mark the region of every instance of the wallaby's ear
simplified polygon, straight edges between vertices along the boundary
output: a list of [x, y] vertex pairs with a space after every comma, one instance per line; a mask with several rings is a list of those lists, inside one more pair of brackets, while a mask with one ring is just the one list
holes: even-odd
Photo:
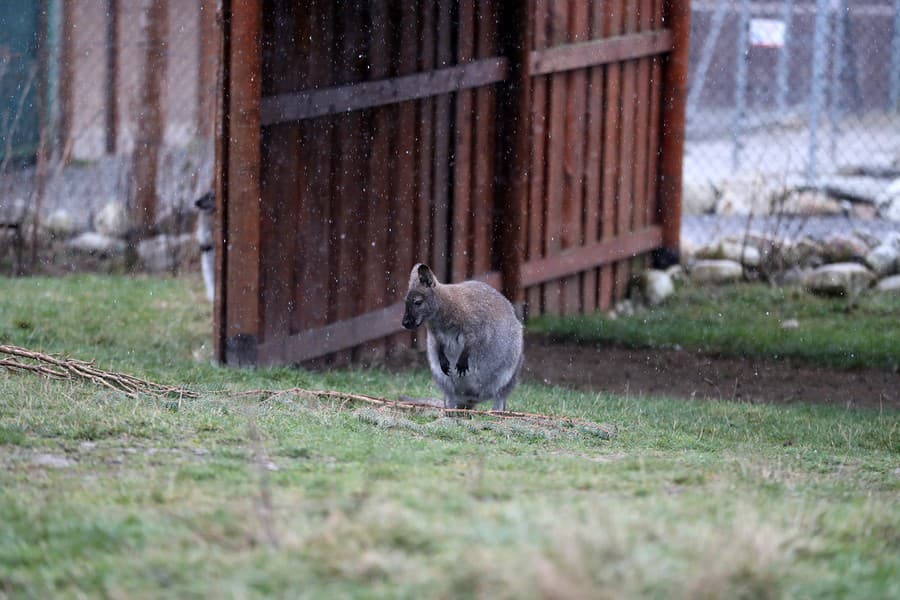
[[434, 287], [436, 282], [434, 274], [428, 266], [424, 264], [418, 264], [418, 274], [419, 282], [422, 286], [427, 287]]

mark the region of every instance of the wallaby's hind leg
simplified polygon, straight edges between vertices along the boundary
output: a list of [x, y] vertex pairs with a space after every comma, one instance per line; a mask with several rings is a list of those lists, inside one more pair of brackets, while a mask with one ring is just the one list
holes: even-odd
[[522, 365], [523, 360], [520, 356], [519, 364], [515, 372], [509, 382], [502, 388], [498, 392], [495, 398], [492, 411], [506, 411], [506, 400], [516, 385], [518, 380], [518, 375]]

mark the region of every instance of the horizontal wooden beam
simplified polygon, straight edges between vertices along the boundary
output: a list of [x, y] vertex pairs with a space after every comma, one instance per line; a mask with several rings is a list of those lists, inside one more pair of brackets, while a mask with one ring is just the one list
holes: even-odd
[[673, 49], [672, 32], [667, 29], [624, 35], [603, 39], [557, 46], [542, 50], [535, 50], [530, 53], [529, 73], [534, 76], [611, 63], [669, 52]]
[[585, 246], [570, 249], [553, 256], [525, 262], [522, 266], [521, 278], [522, 286], [526, 287], [557, 279], [621, 260], [633, 257], [660, 247], [662, 240], [662, 232], [660, 226], [653, 226], [634, 232], [620, 235], [612, 239]]
[[273, 95], [261, 99], [261, 122], [263, 126], [370, 108], [438, 95], [494, 84], [506, 80], [509, 61], [503, 57], [492, 57], [441, 69], [381, 80], [354, 83], [336, 87]]
[[346, 349], [399, 332], [403, 329], [401, 324], [404, 307], [404, 302], [398, 302], [381, 309], [376, 310], [348, 319], [286, 337], [265, 342], [258, 347], [257, 354], [260, 365], [284, 364], [288, 362], [299, 363]]
[[[404, 309], [404, 302], [399, 302], [355, 317], [290, 336], [265, 342], [256, 348], [256, 357], [260, 366], [271, 365], [282, 365], [289, 362], [299, 363], [353, 347], [403, 331], [401, 323]], [[501, 286], [501, 274], [496, 271], [490, 271], [473, 278], [485, 282], [498, 290]]]

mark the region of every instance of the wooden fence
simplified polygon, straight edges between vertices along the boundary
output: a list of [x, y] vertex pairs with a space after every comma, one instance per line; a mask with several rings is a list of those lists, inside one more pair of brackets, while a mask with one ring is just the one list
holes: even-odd
[[415, 340], [399, 326], [408, 271], [416, 261], [429, 262], [443, 282], [480, 277], [499, 288], [531, 314], [585, 312], [604, 308], [623, 295], [631, 270], [642, 266], [649, 251], [678, 245], [680, 175], [689, 5], [675, 0], [543, 1], [399, 1], [309, 2], [300, 7], [288, 0], [224, 1], [223, 9], [221, 117], [218, 150], [220, 236], [216, 322], [219, 357], [230, 365], [295, 363], [327, 356], [329, 361], [367, 360]]

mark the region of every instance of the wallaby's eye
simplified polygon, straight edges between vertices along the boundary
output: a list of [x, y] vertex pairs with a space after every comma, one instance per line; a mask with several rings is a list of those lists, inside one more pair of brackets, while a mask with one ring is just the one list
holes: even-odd
[[421, 306], [423, 303], [423, 299], [421, 298], [417, 298], [413, 300], [413, 304], [416, 306]]

